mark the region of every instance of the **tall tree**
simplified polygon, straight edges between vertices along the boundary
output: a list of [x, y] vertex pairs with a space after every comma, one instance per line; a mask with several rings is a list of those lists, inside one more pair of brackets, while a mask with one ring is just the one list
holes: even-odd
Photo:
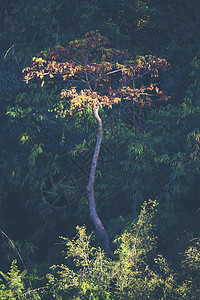
[[23, 70], [25, 82], [40, 81], [42, 86], [46, 83], [51, 82], [56, 78], [60, 78], [64, 83], [64, 88], [61, 93], [61, 98], [66, 100], [63, 107], [59, 112], [60, 115], [67, 118], [86, 108], [91, 108], [98, 125], [98, 131], [96, 145], [91, 167], [91, 170], [87, 190], [89, 204], [90, 216], [102, 243], [106, 255], [110, 254], [110, 243], [105, 229], [98, 215], [96, 208], [94, 188], [95, 177], [100, 148], [102, 137], [102, 121], [99, 115], [99, 109], [105, 107], [112, 108], [113, 105], [123, 100], [137, 102], [142, 106], [147, 105], [151, 106], [152, 100], [167, 100], [166, 93], [159, 89], [155, 82], [159, 70], [166, 71], [168, 67], [167, 61], [153, 56], [138, 56], [134, 60], [126, 50], [117, 50], [110, 47], [110, 43], [97, 31], [96, 32], [86, 33], [84, 38], [79, 40], [71, 41], [66, 48], [59, 46], [51, 51], [41, 53], [32, 59], [32, 65]]

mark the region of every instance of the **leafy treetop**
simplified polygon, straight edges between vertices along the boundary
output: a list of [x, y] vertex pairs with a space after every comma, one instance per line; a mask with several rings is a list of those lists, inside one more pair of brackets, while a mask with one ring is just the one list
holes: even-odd
[[[63, 89], [61, 93], [61, 98], [69, 98], [70, 110], [81, 109], [88, 105], [92, 107], [101, 107], [108, 106], [110, 109], [114, 103], [118, 103], [123, 99], [131, 100], [142, 105], [147, 104], [150, 106], [152, 102], [152, 95], [157, 100], [167, 100], [166, 94], [158, 88], [156, 84], [151, 82], [150, 86], [142, 84], [140, 79], [148, 74], [153, 78], [158, 77], [159, 70], [166, 71], [169, 65], [165, 59], [156, 58], [155, 56], [139, 56], [133, 59], [130, 53], [125, 50], [117, 50], [110, 47], [110, 42], [97, 31], [96, 32], [86, 33], [84, 38], [70, 42], [67, 47], [57, 46], [55, 49], [39, 53], [37, 57], [33, 57], [31, 67], [28, 67], [23, 70], [24, 78], [27, 83], [33, 80], [40, 81], [42, 86], [46, 83], [51, 82], [59, 77], [66, 82], [67, 88]], [[68, 113], [65, 110], [63, 114]], [[138, 84], [135, 83], [137, 78]]]

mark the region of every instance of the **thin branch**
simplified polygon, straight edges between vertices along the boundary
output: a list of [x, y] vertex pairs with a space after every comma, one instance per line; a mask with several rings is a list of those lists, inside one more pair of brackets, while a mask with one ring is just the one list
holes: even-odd
[[42, 200], [43, 200], [45, 204], [53, 209], [59, 211], [57, 210], [62, 210], [67, 209], [65, 208], [71, 204], [73, 203], [68, 204], [67, 206], [65, 205], [61, 207], [51, 205], [46, 199], [43, 194], [44, 191], [41, 191]]
[[10, 50], [16, 45], [13, 44], [6, 52], [3, 59], [5, 59]]
[[122, 69], [118, 69], [114, 71], [109, 72], [104, 74], [103, 76], [106, 76], [114, 73], [119, 72], [123, 70], [127, 70], [129, 69], [120, 68]]
[[[26, 271], [28, 275], [28, 271], [22, 258], [22, 257], [19, 252], [12, 240], [9, 238], [7, 234], [0, 229], [0, 231], [9, 241], [17, 253], [23, 265], [25, 270], [26, 270]], [[32, 284], [30, 280], [29, 281], [31, 288], [32, 290]]]
[[35, 38], [39, 29], [39, 27], [35, 32], [33, 36], [32, 40], [29, 47], [31, 48]]

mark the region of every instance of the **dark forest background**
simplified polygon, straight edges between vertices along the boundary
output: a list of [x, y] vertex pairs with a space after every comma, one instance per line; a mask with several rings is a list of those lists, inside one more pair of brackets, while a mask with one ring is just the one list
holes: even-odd
[[[196, 247], [200, 234], [200, 80], [200, 2], [196, 0], [189, 1], [173, 0], [47, 0], [36, 1], [32, 0], [2, 0], [0, 8], [0, 231], [0, 267], [3, 272], [7, 272], [12, 261], [17, 259], [19, 270], [27, 269], [28, 274], [37, 274], [44, 283], [44, 275], [51, 265], [62, 263], [63, 257], [60, 253], [63, 249], [59, 236], [72, 238], [76, 232], [76, 226], [85, 224], [89, 235], [94, 230], [89, 217], [88, 202], [85, 188], [87, 184], [96, 136], [96, 123], [91, 114], [87, 111], [69, 123], [49, 111], [54, 109], [59, 101], [61, 88], [59, 82], [52, 87], [41, 87], [35, 84], [26, 85], [23, 79], [22, 69], [30, 65], [32, 57], [41, 52], [60, 45], [65, 47], [70, 41], [82, 38], [86, 32], [97, 30], [111, 41], [114, 48], [127, 49], [133, 56], [142, 55], [153, 55], [166, 59], [171, 66], [170, 70], [159, 77], [159, 86], [167, 92], [169, 99], [166, 103], [159, 102], [148, 108], [122, 104], [112, 110], [105, 110], [101, 112], [104, 124], [104, 134], [95, 185], [95, 190], [98, 212], [107, 230], [111, 241], [122, 234], [130, 225], [133, 220], [137, 221], [143, 202], [152, 199], [158, 203], [154, 232], [157, 237], [157, 251], [165, 256], [171, 267], [181, 275], [181, 281], [189, 270], [183, 272], [180, 266], [185, 252], [190, 247]], [[179, 299], [199, 299], [199, 294], [193, 290], [193, 294], [182, 295]], [[119, 299], [100, 296], [98, 298], [71, 298], [62, 299]], [[100, 246], [98, 237], [94, 237], [93, 245]], [[190, 275], [195, 281], [199, 277], [198, 272]], [[195, 257], [199, 268], [200, 262], [198, 250]], [[122, 299], [146, 299], [144, 295], [139, 298], [130, 298], [121, 298]], [[167, 297], [157, 299], [177, 299], [173, 296]], [[15, 296], [6, 298], [1, 299], [19, 299]], [[112, 244], [113, 252], [117, 245]]]

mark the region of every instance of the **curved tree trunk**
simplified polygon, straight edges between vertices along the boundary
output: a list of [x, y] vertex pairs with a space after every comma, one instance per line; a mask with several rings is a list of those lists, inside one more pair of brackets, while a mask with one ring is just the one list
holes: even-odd
[[102, 121], [98, 113], [99, 107], [95, 107], [97, 108], [93, 108], [93, 112], [98, 124], [98, 133], [96, 145], [94, 155], [93, 157], [91, 169], [89, 181], [87, 187], [86, 186], [88, 196], [89, 204], [90, 217], [93, 223], [100, 238], [102, 245], [102, 246], [107, 257], [110, 253], [110, 243], [105, 229], [97, 213], [96, 208], [95, 198], [94, 189], [94, 185], [96, 170], [98, 159], [100, 148], [102, 137]]

